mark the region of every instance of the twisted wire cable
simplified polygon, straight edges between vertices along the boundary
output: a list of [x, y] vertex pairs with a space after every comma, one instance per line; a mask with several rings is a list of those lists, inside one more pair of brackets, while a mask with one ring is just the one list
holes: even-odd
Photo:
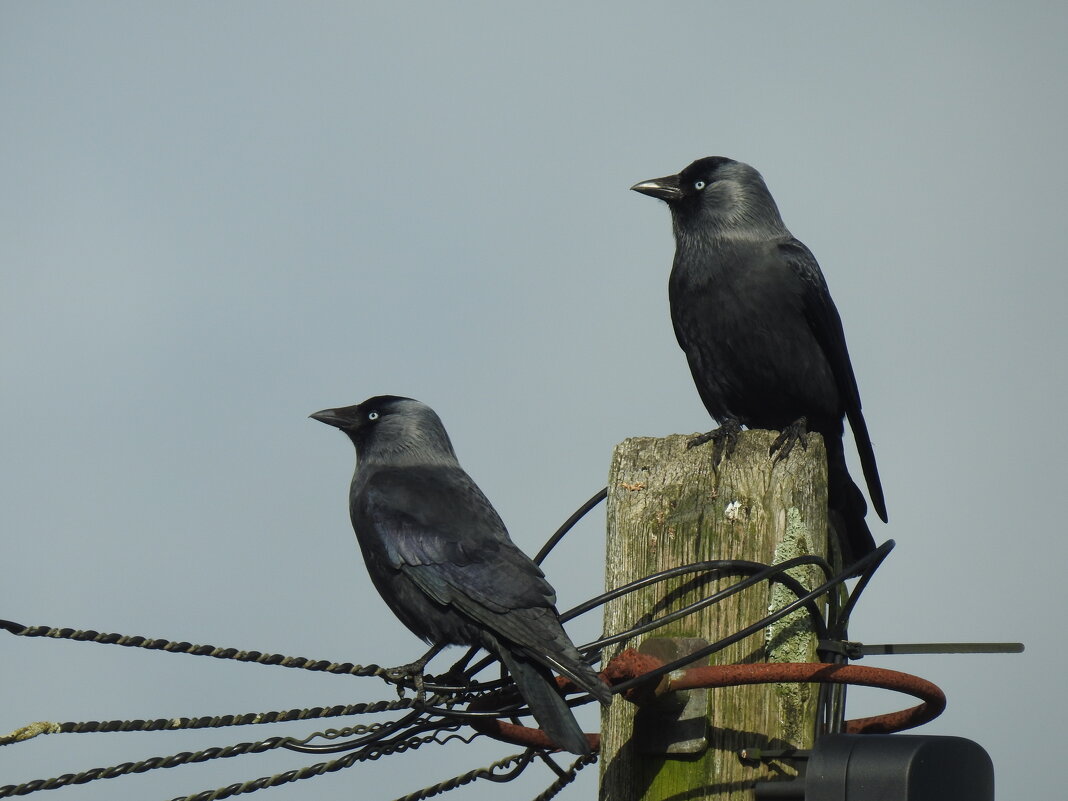
[[284, 772], [193, 794], [174, 798], [169, 801], [216, 801], [301, 780], [313, 778], [350, 767], [359, 762], [376, 760], [383, 756], [415, 749], [428, 742], [437, 742], [434, 736], [418, 736], [384, 743], [370, 745], [358, 751], [351, 752], [342, 757]]
[[214, 759], [261, 753], [281, 747], [289, 739], [285, 737], [273, 737], [265, 740], [222, 747], [214, 747], [192, 752], [183, 752], [105, 767], [94, 768], [77, 773], [70, 773], [47, 779], [39, 779], [17, 785], [7, 785], [0, 787], [0, 799], [24, 795], [41, 790], [50, 790], [75, 784], [79, 785], [101, 779], [110, 779], [129, 774], [145, 773], [152, 770], [208, 761]]
[[589, 754], [580, 757], [558, 778], [544, 791], [536, 797], [533, 801], [549, 801], [554, 797], [566, 786], [575, 780], [578, 771], [587, 766], [596, 763], [598, 759], [597, 754]]
[[394, 701], [379, 701], [327, 707], [318, 707], [233, 715], [171, 718], [71, 722], [57, 723], [45, 721], [28, 724], [0, 738], [0, 746], [24, 741], [43, 734], [73, 733], [78, 734], [93, 733], [168, 731], [277, 723], [367, 714], [410, 709], [414, 703], [413, 699], [402, 698]]
[[[38, 779], [16, 785], [0, 786], [0, 799], [24, 795], [42, 790], [50, 790], [72, 785], [81, 785], [96, 780], [117, 778], [124, 775], [145, 773], [149, 771], [205, 762], [212, 760], [265, 752], [289, 745], [293, 739], [288, 737], [272, 737], [264, 740], [148, 758], [144, 760], [97, 768], [46, 779]], [[190, 801], [211, 801], [307, 778], [342, 769], [361, 761], [375, 760], [384, 755], [412, 750], [430, 742], [443, 744], [454, 738], [453, 734], [438, 740], [438, 734], [424, 735], [420, 732], [413, 736], [409, 734], [385, 743], [374, 743], [341, 758], [274, 775], [184, 797]]]
[[[393, 801], [421, 801], [481, 779], [497, 782], [507, 782], [517, 777], [530, 763], [532, 759], [532, 754], [529, 750], [519, 754], [515, 754], [495, 762], [488, 766], [471, 770], [396, 799]], [[499, 775], [493, 771], [505, 768], [512, 768], [507, 772]]]
[[43, 637], [101, 644], [109, 644], [175, 653], [179, 653], [267, 665], [275, 665], [290, 668], [362, 677], [373, 676], [386, 677], [386, 669], [374, 664], [363, 666], [347, 662], [341, 663], [253, 651], [249, 651], [161, 639], [151, 639], [137, 635], [126, 635], [68, 628], [56, 628], [45, 626], [28, 626], [5, 620], [0, 620], [0, 627], [17, 636], [30, 637]]

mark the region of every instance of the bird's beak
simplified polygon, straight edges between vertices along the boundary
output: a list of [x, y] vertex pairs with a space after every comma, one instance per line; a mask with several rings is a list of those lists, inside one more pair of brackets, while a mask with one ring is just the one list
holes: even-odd
[[678, 175], [674, 175], [645, 181], [632, 185], [631, 190], [670, 202], [681, 198], [682, 194]]
[[338, 409], [325, 409], [309, 415], [310, 418], [329, 425], [340, 428], [344, 427], [349, 422], [345, 417], [340, 414]]

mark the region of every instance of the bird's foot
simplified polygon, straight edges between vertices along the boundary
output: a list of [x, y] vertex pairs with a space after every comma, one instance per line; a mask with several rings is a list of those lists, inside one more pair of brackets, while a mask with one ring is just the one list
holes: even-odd
[[741, 424], [737, 419], [728, 418], [718, 428], [692, 438], [687, 442], [687, 448], [694, 448], [711, 441], [713, 445], [712, 457], [713, 469], [717, 468], [724, 457], [729, 459], [735, 450], [741, 431]]
[[410, 685], [416, 691], [415, 700], [419, 703], [424, 702], [426, 696], [424, 671], [425, 661], [419, 660], [414, 662], [384, 670], [384, 677], [387, 681], [396, 685], [398, 697], [404, 698], [406, 687]]
[[423, 703], [426, 697], [425, 676], [424, 671], [428, 662], [441, 651], [443, 646], [438, 645], [433, 647], [419, 659], [413, 662], [391, 668], [384, 669], [382, 674], [386, 681], [397, 685], [398, 696], [403, 698], [406, 686], [411, 685], [416, 694], [415, 699], [417, 703]]
[[807, 418], [803, 416], [791, 424], [785, 427], [769, 448], [769, 456], [773, 458], [774, 462], [778, 462], [788, 458], [795, 444], [800, 443], [803, 450], [807, 450]]

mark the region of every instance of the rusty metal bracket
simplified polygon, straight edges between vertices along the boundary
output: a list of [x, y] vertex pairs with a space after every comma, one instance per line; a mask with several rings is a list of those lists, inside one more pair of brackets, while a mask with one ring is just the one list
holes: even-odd
[[[708, 689], [700, 687], [662, 693], [653, 700], [640, 706], [634, 718], [634, 736], [636, 746], [642, 753], [656, 755], [699, 754], [708, 746]], [[646, 639], [639, 648], [639, 653], [655, 658], [666, 664], [696, 652], [709, 644], [706, 639], [683, 637], [655, 637]], [[706, 660], [702, 659], [665, 676], [669, 683], [673, 677], [684, 675], [686, 668], [702, 666]]]

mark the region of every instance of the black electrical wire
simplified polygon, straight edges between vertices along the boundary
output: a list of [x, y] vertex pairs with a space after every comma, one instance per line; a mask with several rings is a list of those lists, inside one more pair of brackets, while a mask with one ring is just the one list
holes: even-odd
[[559, 542], [584, 516], [601, 502], [607, 498], [607, 487], [600, 490], [587, 501], [566, 520], [541, 548], [533, 560], [536, 564], [540, 565], [552, 550]]

